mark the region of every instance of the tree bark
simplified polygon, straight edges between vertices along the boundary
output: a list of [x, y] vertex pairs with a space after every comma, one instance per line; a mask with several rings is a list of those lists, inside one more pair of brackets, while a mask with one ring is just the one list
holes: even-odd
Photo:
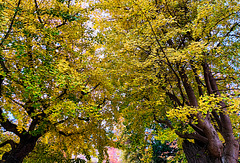
[[193, 143], [186, 140], [183, 143], [183, 149], [187, 159], [189, 163], [219, 163], [217, 162], [222, 163], [218, 160], [215, 160], [209, 156], [209, 155], [207, 151], [207, 147], [203, 144], [202, 145], [198, 143]]
[[[228, 156], [227, 155], [228, 152], [224, 148], [224, 151], [221, 157], [214, 157], [210, 155], [210, 153], [207, 148], [207, 144], [201, 143], [202, 142], [197, 142], [193, 143], [188, 141], [189, 140], [184, 140], [183, 144], [182, 144], [185, 155], [187, 159], [188, 163], [236, 163], [239, 161], [236, 159], [234, 160]], [[232, 148], [236, 151], [238, 151], [238, 149], [234, 148], [236, 149]]]
[[15, 149], [14, 147], [11, 151], [4, 153], [4, 155], [2, 157], [2, 161], [1, 159], [0, 163], [22, 163], [24, 159], [34, 148], [39, 137], [30, 136], [30, 138], [26, 139], [21, 139], [19, 145], [18, 143]]

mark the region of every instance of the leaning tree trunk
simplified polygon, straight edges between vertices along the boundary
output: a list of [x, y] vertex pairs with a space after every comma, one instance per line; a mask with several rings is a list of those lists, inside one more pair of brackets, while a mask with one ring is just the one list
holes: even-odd
[[17, 146], [10, 151], [5, 153], [4, 154], [2, 157], [1, 163], [22, 163], [24, 159], [34, 148], [38, 139], [38, 137], [31, 136], [30, 138], [20, 140], [20, 143], [16, 145]]

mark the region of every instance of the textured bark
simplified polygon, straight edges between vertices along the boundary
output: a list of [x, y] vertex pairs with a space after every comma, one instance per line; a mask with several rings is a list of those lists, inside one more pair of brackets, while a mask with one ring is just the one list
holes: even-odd
[[[226, 104], [222, 101], [220, 104], [222, 108], [223, 112], [220, 112], [219, 115], [220, 118], [218, 123], [219, 131], [223, 137], [225, 141], [224, 153], [226, 158], [224, 159], [226, 160], [225, 162], [231, 163], [238, 162], [239, 148], [239, 143], [236, 139], [233, 134], [232, 124], [229, 116], [228, 115], [223, 113], [225, 110], [226, 112]], [[205, 62], [203, 65], [205, 79], [206, 83], [210, 83], [206, 86], [208, 87], [208, 92], [209, 94], [214, 93], [219, 96], [221, 96], [221, 94], [219, 91], [218, 86], [215, 79], [214, 78], [210, 69], [209, 65]]]
[[221, 160], [221, 158], [217, 158], [211, 157], [207, 151], [207, 148], [205, 144], [196, 143], [192, 143], [186, 140], [183, 143], [183, 149], [187, 159], [189, 163], [222, 163]]
[[[189, 163], [237, 163], [238, 161], [239, 147], [239, 143], [234, 136], [231, 122], [230, 117], [226, 114], [223, 113], [226, 111], [226, 105], [223, 101], [219, 103], [221, 106], [222, 112], [218, 113], [214, 111], [212, 113], [218, 125], [217, 127], [212, 124], [212, 118], [210, 118], [210, 113], [206, 114], [204, 119], [201, 113], [197, 115], [198, 120], [197, 129], [199, 128], [199, 130], [195, 130], [197, 134], [201, 135], [207, 139], [207, 142], [200, 139], [194, 138], [195, 143], [187, 142], [189, 141], [184, 141], [183, 146], [184, 152], [186, 156]], [[219, 92], [217, 83], [213, 76], [208, 64], [204, 63], [203, 65], [204, 75], [206, 85], [209, 95], [214, 94], [217, 96], [221, 96], [220, 92]], [[188, 81], [188, 78], [183, 69], [181, 69], [180, 74], [185, 90], [188, 96], [189, 101], [191, 105], [196, 107], [198, 106], [197, 101], [192, 88]], [[217, 130], [222, 135], [225, 141], [224, 143], [220, 140]], [[193, 139], [188, 135], [186, 136], [181, 138], [188, 138]]]
[[[228, 155], [229, 151], [225, 150], [228, 148], [224, 148], [224, 151], [221, 157], [215, 157], [211, 156], [207, 148], [207, 144], [199, 143], [200, 142], [194, 143], [190, 142], [186, 140], [183, 143], [183, 149], [187, 159], [189, 163], [236, 163], [239, 161], [236, 159], [230, 158]], [[231, 151], [234, 152], [238, 152], [238, 149], [234, 148], [232, 149], [236, 151]]]

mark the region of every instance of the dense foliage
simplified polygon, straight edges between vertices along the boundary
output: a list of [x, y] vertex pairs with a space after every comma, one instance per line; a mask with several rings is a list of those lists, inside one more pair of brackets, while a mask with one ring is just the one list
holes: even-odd
[[[0, 2], [0, 138], [0, 152], [2, 156], [2, 161], [17, 163], [22, 161], [28, 155], [25, 161], [33, 160], [37, 158], [47, 159], [49, 155], [69, 160], [81, 153], [88, 158], [96, 153], [97, 148], [99, 163], [108, 158], [107, 146], [116, 146], [128, 152], [130, 157], [136, 155], [139, 162], [151, 162], [154, 157], [159, 146], [152, 143], [158, 140], [172, 142], [177, 141], [177, 146], [180, 151], [174, 159], [183, 159], [183, 151], [188, 162], [237, 162], [239, 150], [239, 65], [239, 52], [240, 46], [239, 33], [240, 19], [239, 21], [240, 3], [236, 0], [200, 0], [191, 1], [185, 0], [112, 0], [90, 1], [83, 2], [76, 0], [6, 0]], [[44, 150], [42, 155], [35, 152]], [[116, 141], [115, 145], [112, 140]]]
[[[239, 116], [239, 52], [239, 14], [240, 6], [238, 1], [215, 0], [211, 1], [161, 0], [123, 0], [119, 1], [111, 0], [103, 0], [99, 5], [99, 10], [106, 13], [100, 18], [96, 18], [96, 25], [102, 34], [104, 51], [104, 69], [111, 79], [118, 91], [120, 114], [125, 118], [123, 123], [128, 131], [122, 133], [127, 137], [135, 137], [133, 143], [136, 149], [140, 149], [152, 138], [147, 138], [145, 132], [155, 124], [159, 124], [157, 139], [173, 141], [177, 138], [179, 148], [183, 149], [189, 162], [220, 162], [224, 160], [228, 162], [236, 162], [238, 158]], [[148, 157], [152, 153], [150, 149], [141, 151]], [[142, 160], [148, 161], [144, 156]]]
[[95, 54], [95, 46], [92, 41], [93, 37], [91, 28], [87, 25], [89, 21], [88, 7], [82, 1], [60, 0], [7, 0], [0, 2], [0, 63], [1, 67], [0, 76], [0, 143], [2, 159], [8, 162], [22, 162], [24, 158], [33, 150], [38, 141], [51, 145], [51, 150], [64, 150], [66, 157], [71, 160], [72, 155], [85, 154], [86, 156], [95, 155], [97, 148], [99, 155], [99, 160], [103, 160], [107, 152], [105, 146], [110, 144], [110, 140], [107, 136], [106, 125], [111, 129], [112, 113], [108, 106], [106, 89], [99, 89], [107, 86], [107, 80], [101, 80], [102, 76], [94, 64], [99, 61]]

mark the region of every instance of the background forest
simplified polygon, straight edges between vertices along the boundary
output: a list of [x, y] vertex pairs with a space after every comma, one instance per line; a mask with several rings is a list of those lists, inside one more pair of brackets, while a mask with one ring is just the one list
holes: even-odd
[[63, 0], [0, 0], [0, 154], [1, 162], [13, 163], [30, 162], [92, 162], [94, 157], [100, 162], [118, 162], [117, 156], [110, 152], [112, 148], [121, 150], [121, 162], [147, 162], [151, 163], [170, 162], [182, 162], [237, 163], [239, 158], [239, 132], [240, 90], [239, 86], [240, 76], [239, 70], [240, 48], [240, 4], [238, 0], [193, 0], [101, 0], [97, 1]]

